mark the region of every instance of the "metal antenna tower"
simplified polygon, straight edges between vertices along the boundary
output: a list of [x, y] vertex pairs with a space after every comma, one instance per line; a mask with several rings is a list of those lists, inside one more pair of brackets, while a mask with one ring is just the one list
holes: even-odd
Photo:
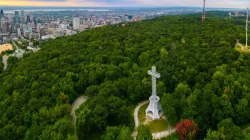
[[248, 46], [248, 11], [249, 9], [247, 7], [247, 11], [246, 22], [246, 49]]
[[206, 17], [205, 12], [205, 4], [206, 0], [203, 0], [203, 8], [202, 21], [205, 21], [205, 15]]

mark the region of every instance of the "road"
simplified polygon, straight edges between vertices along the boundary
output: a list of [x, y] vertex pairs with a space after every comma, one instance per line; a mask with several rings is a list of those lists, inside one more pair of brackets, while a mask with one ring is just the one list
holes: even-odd
[[87, 97], [83, 96], [78, 97], [73, 103], [72, 106], [71, 114], [73, 121], [74, 125], [76, 122], [76, 117], [75, 110], [77, 110], [80, 106], [82, 104], [87, 100]]
[[7, 64], [8, 56], [6, 55], [5, 54], [2, 58], [2, 62], [4, 65], [4, 72], [7, 68], [8, 62]]
[[[134, 131], [132, 135], [134, 138], [134, 140], [136, 140], [137, 132], [137, 128], [140, 124], [139, 125], [138, 113], [140, 108], [144, 105], [150, 102], [147, 100], [146, 101], [140, 102], [137, 106], [134, 111], [134, 118], [135, 126]], [[176, 131], [176, 129], [171, 127], [172, 126], [168, 126], [169, 129], [166, 131], [155, 133], [152, 134], [154, 140], [155, 139], [160, 139], [164, 137], [166, 137], [170, 135]]]

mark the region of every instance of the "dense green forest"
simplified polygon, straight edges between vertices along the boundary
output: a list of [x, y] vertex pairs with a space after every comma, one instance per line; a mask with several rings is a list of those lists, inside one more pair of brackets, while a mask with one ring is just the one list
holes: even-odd
[[250, 54], [242, 54], [234, 49], [237, 38], [244, 42], [244, 29], [231, 21], [217, 18], [207, 18], [206, 22], [201, 22], [201, 15], [190, 15], [188, 16], [166, 16], [140, 22], [130, 23], [125, 27], [115, 25], [92, 29], [72, 36], [59, 38], [43, 43], [39, 52], [27, 55], [22, 59], [17, 61], [14, 57], [10, 59], [11, 66], [0, 75], [0, 140], [12, 140], [23, 139], [27, 140], [66, 139], [76, 139], [74, 126], [70, 115], [72, 102], [79, 96], [84, 95], [88, 96], [88, 101], [77, 110], [76, 132], [79, 139], [83, 139], [87, 136], [96, 132], [107, 130], [102, 139], [106, 140], [115, 139], [129, 140], [128, 134], [131, 134], [133, 127], [133, 119], [128, 106], [135, 105], [139, 102], [148, 98], [151, 93], [151, 77], [146, 73], [154, 64], [162, 77], [157, 81], [157, 93], [161, 98], [161, 103], [169, 122], [174, 125], [180, 120], [191, 119], [197, 124], [199, 129], [197, 139], [241, 139], [249, 137], [249, 133], [243, 133], [239, 127], [250, 122], [250, 66]]

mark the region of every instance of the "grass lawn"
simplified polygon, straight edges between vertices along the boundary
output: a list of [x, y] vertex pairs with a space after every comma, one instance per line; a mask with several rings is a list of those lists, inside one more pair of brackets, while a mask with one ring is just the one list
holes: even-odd
[[149, 122], [150, 123], [146, 125], [148, 125], [151, 132], [152, 133], [160, 132], [164, 131], [168, 129], [168, 124], [167, 120], [163, 119], [158, 119], [160, 120], [156, 120]]
[[144, 123], [142, 122], [144, 122], [146, 118], [145, 119], [146, 115], [145, 112], [147, 107], [149, 104], [148, 103], [144, 105], [139, 109], [138, 114], [139, 123], [142, 124]]
[[[168, 124], [167, 120], [161, 119], [158, 120], [150, 121], [147, 125], [149, 128], [151, 132], [151, 133], [160, 132], [164, 131], [168, 129]], [[146, 116], [145, 111], [148, 105], [149, 105], [148, 103], [144, 105], [139, 109], [138, 113], [138, 117], [140, 124], [143, 124], [145, 122], [146, 118]]]
[[[242, 51], [241, 46], [237, 45], [235, 49], [241, 53], [246, 53], [250, 54], [250, 51], [248, 50], [243, 50]], [[243, 43], [242, 46], [245, 46]], [[248, 47], [249, 47], [249, 46], [248, 45]]]

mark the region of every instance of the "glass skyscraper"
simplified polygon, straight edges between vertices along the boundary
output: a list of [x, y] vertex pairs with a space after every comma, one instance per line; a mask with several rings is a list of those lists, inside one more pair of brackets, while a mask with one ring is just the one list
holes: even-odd
[[4, 13], [2, 9], [1, 8], [0, 15], [0, 20], [3, 16], [4, 18]]
[[27, 23], [31, 22], [31, 20], [30, 15], [27, 15]]
[[15, 22], [16, 26], [18, 24], [20, 24], [20, 20], [19, 13], [18, 11], [15, 11]]

